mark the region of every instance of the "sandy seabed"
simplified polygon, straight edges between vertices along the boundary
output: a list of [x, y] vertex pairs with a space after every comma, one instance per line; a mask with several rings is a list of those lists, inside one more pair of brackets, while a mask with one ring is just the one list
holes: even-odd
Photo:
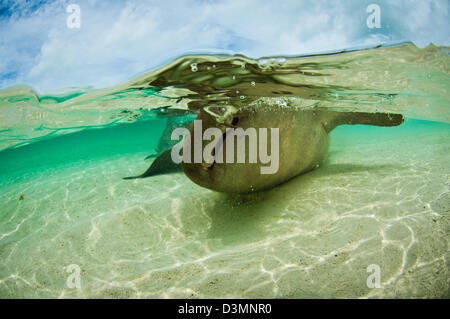
[[[333, 132], [328, 159], [319, 169], [294, 179], [269, 191], [247, 195], [228, 195], [213, 192], [195, 185], [181, 173], [129, 181], [121, 178], [144, 171], [150, 163], [142, 160], [149, 152], [77, 162], [27, 173], [0, 184], [1, 215], [0, 222], [0, 298], [343, 298], [365, 297], [374, 298], [449, 297], [449, 221], [450, 125], [435, 123], [419, 122], [397, 128], [340, 127]], [[81, 271], [81, 289], [69, 288], [67, 266], [77, 264]], [[381, 288], [368, 288], [368, 266], [374, 264], [380, 266]]]

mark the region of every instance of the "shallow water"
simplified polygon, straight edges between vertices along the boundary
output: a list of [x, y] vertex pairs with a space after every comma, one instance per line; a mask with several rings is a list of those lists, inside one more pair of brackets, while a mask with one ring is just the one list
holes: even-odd
[[[251, 73], [245, 73], [237, 84], [213, 86], [211, 78], [196, 79], [180, 71], [182, 83], [170, 84], [175, 64], [144, 74], [129, 83], [111, 89], [56, 97], [37, 96], [27, 87], [2, 92], [2, 143], [4, 150], [0, 152], [0, 296], [4, 298], [19, 297], [219, 298], [400, 297], [448, 297], [450, 132], [448, 105], [448, 54], [437, 48], [420, 49], [407, 45], [396, 47], [319, 56], [322, 64], [311, 63], [317, 56], [296, 58], [274, 66], [261, 68], [259, 73], [249, 67], [253, 62], [242, 57]], [[251, 91], [265, 84], [276, 88], [270, 98], [283, 102], [284, 96], [302, 97], [301, 104], [364, 111], [396, 111], [409, 115], [404, 124], [398, 127], [342, 126], [332, 131], [329, 155], [321, 167], [268, 191], [245, 195], [221, 194], [196, 186], [182, 172], [129, 181], [121, 178], [143, 172], [151, 161], [144, 161], [145, 156], [158, 151], [158, 140], [170, 118], [192, 120], [200, 104], [210, 100], [233, 104], [248, 102], [269, 90]], [[330, 76], [311, 75], [302, 86], [294, 81], [306, 81], [305, 77], [287, 82], [272, 82], [284, 70], [298, 70], [298, 64], [316, 71], [326, 69]], [[68, 288], [66, 266], [77, 264], [81, 270], [81, 289]], [[381, 271], [381, 288], [369, 288], [367, 266], [377, 264]], [[402, 56], [405, 64], [389, 77], [383, 77], [380, 62], [383, 58], [394, 66]], [[230, 76], [227, 62], [219, 66], [222, 57], [209, 57], [216, 65], [214, 79]], [[197, 77], [203, 64], [198, 59], [196, 72], [191, 71], [192, 56], [185, 67]], [[352, 96], [351, 101], [333, 101], [333, 94]], [[135, 88], [151, 81], [158, 81], [158, 88]], [[370, 70], [380, 81], [364, 77]], [[356, 72], [358, 76], [350, 77], [347, 72]], [[354, 63], [349, 70], [342, 66]], [[293, 92], [287, 95], [286, 86]]]

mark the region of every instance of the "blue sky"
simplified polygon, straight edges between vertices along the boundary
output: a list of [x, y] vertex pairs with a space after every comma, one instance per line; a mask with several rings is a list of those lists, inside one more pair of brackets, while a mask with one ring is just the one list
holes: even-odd
[[[450, 0], [367, 1], [363, 0], [333, 1], [313, 0], [309, 1], [295, 0], [266, 1], [262, 0], [147, 1], [143, 0], [115, 1], [82, 0], [62, 1], [10, 1], [0, 0], [0, 88], [18, 84], [28, 84], [41, 93], [71, 86], [85, 86], [102, 87], [118, 84], [187, 52], [216, 52], [241, 53], [254, 58], [270, 55], [292, 55], [340, 49], [396, 41], [412, 41], [421, 48], [432, 42], [437, 45], [450, 45]], [[81, 28], [68, 28], [66, 22], [69, 15], [66, 11], [68, 4], [78, 4], [81, 10]], [[366, 22], [368, 15], [366, 9], [369, 4], [377, 4], [380, 8], [381, 28], [368, 28]]]

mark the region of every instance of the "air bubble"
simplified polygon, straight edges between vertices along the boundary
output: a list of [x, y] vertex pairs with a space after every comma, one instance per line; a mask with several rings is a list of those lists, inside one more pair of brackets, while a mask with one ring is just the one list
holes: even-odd
[[245, 97], [246, 96], [242, 95], [241, 94], [240, 99], [245, 99]]
[[197, 72], [198, 70], [197, 64], [196, 63], [192, 63], [191, 66], [191, 71], [193, 72]]
[[255, 87], [256, 84], [255, 81], [252, 81], [251, 84], [251, 86]]

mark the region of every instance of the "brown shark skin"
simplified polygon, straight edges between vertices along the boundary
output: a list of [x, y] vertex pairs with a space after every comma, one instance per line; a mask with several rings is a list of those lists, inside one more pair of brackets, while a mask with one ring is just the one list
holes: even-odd
[[[296, 109], [281, 109], [277, 107], [268, 106], [263, 108], [247, 108], [234, 113], [231, 117], [219, 122], [214, 116], [202, 110], [196, 120], [201, 120], [203, 133], [208, 127], [219, 127], [224, 133], [227, 127], [240, 127], [245, 130], [251, 127], [256, 129], [259, 141], [259, 128], [268, 128], [267, 148], [269, 155], [271, 150], [270, 141], [270, 128], [279, 128], [279, 167], [277, 172], [273, 174], [261, 174], [260, 167], [270, 165], [259, 162], [259, 155], [256, 163], [249, 163], [248, 157], [249, 145], [246, 139], [246, 158], [245, 163], [216, 163], [212, 165], [204, 162], [200, 163], [182, 163], [183, 170], [187, 177], [200, 186], [219, 192], [230, 193], [248, 193], [268, 189], [287, 181], [294, 177], [317, 168], [327, 155], [329, 144], [329, 133], [337, 126], [345, 124], [360, 124], [382, 126], [397, 126], [403, 122], [403, 116], [399, 114], [348, 112], [340, 112], [317, 108], [300, 110]], [[226, 145], [223, 142], [224, 160], [227, 152]], [[211, 141], [203, 141], [202, 150]], [[191, 154], [194, 154], [194, 146], [191, 142]], [[235, 157], [237, 145], [235, 141], [234, 150]], [[230, 124], [237, 120], [237, 125]], [[193, 136], [193, 129], [191, 128], [191, 136]], [[184, 147], [190, 147], [186, 143]]]

